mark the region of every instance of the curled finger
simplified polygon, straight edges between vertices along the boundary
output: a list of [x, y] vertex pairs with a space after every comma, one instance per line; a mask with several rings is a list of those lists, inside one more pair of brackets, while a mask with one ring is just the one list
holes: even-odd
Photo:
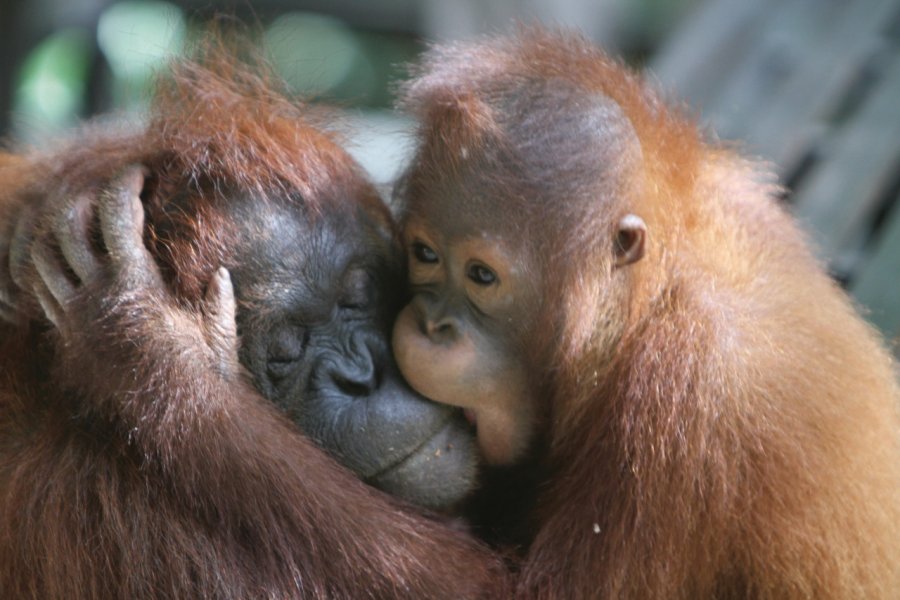
[[76, 294], [76, 287], [64, 270], [55, 254], [46, 243], [40, 241], [33, 244], [31, 256], [36, 270], [46, 289], [60, 305], [64, 305]]
[[37, 212], [36, 208], [29, 204], [24, 204], [17, 217], [9, 248], [9, 276], [13, 284], [20, 289], [27, 289], [26, 277], [29, 254], [29, 247], [32, 241]]
[[233, 366], [237, 361], [237, 340], [236, 307], [233, 286], [228, 270], [221, 266], [213, 276], [209, 284], [205, 297], [205, 306], [208, 322], [207, 332], [210, 345], [217, 359], [219, 367], [223, 374], [233, 373]]
[[92, 246], [90, 238], [90, 229], [93, 213], [93, 209], [90, 196], [83, 194], [69, 202], [65, 210], [58, 211], [51, 217], [52, 223], [52, 228], [55, 233], [62, 254], [72, 271], [83, 284], [94, 280], [101, 270], [102, 266]]
[[113, 181], [111, 187], [101, 198], [99, 209], [103, 240], [112, 261], [119, 266], [140, 271], [150, 270], [155, 267], [143, 242], [144, 211], [140, 196], [145, 176], [143, 167], [133, 166], [126, 169], [118, 178]]
[[61, 306], [42, 279], [37, 279], [33, 286], [33, 292], [46, 317], [57, 329], [62, 330], [64, 323], [64, 312]]

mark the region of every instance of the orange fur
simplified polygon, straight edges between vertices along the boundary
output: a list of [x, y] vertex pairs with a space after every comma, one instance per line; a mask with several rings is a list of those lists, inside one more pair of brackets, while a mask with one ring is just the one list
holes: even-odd
[[[405, 92], [404, 104], [421, 118], [419, 154], [403, 182], [409, 210], [415, 211], [415, 199], [459, 170], [441, 160], [461, 150], [446, 144], [459, 117], [433, 107], [481, 106], [473, 124], [491, 116], [482, 146], [479, 198], [461, 200], [465, 209], [484, 210], [496, 222], [517, 222], [545, 262], [536, 268], [548, 295], [535, 348], [554, 347], [555, 353], [534, 366], [549, 390], [544, 463], [551, 475], [537, 493], [536, 532], [522, 558], [518, 596], [530, 598], [895, 598], [900, 586], [900, 402], [895, 365], [876, 332], [860, 318], [846, 294], [826, 276], [799, 228], [777, 202], [770, 175], [762, 168], [704, 140], [690, 120], [669, 109], [647, 84], [578, 36], [526, 28], [515, 35], [433, 48]], [[523, 92], [534, 102], [566, 85], [575, 91], [557, 111], [574, 115], [597, 96], [613, 100], [635, 134], [634, 161], [620, 171], [623, 187], [595, 199], [589, 173], [568, 187], [573, 195], [537, 201], [533, 193], [553, 170], [533, 175], [520, 169], [484, 173], [498, 164], [546, 164], [539, 143], [518, 148], [510, 130], [529, 118], [529, 106], [516, 113], [503, 112]], [[611, 234], [620, 216], [637, 213], [647, 223], [647, 255], [629, 269], [615, 269], [610, 263]], [[577, 153], [545, 148], [561, 164]]]
[[[195, 349], [202, 341], [201, 315], [150, 300], [138, 305], [131, 297], [104, 302], [84, 295], [98, 316], [79, 337], [59, 348], [36, 307], [24, 308], [34, 318], [16, 325], [0, 323], [0, 595], [4, 598], [478, 598], [502, 588], [504, 568], [499, 559], [458, 528], [423, 515], [360, 482], [310, 442], [244, 379], [211, 373], [208, 357]], [[282, 97], [259, 65], [243, 67], [216, 53], [203, 64], [179, 63], [171, 79], [161, 82], [149, 126], [128, 132], [88, 127], [52, 153], [20, 159], [27, 167], [22, 177], [0, 166], [0, 233], [6, 234], [29, 204], [81, 194], [96, 195], [126, 165], [144, 163], [156, 179], [144, 237], [184, 307], [198, 303], [214, 270], [240, 260], [230, 243], [226, 204], [259, 192], [282, 198], [301, 214], [342, 211], [354, 219], [364, 210], [372, 219], [390, 219], [360, 169], [321, 127], [310, 124], [305, 108]], [[160, 321], [172, 330], [157, 331]]]

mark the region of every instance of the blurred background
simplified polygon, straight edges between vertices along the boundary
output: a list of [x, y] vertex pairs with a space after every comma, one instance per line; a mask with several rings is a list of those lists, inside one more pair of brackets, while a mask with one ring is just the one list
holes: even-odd
[[350, 149], [376, 181], [387, 188], [408, 155], [410, 121], [392, 110], [392, 87], [429, 41], [460, 39], [508, 29], [514, 20], [575, 27], [655, 80], [672, 98], [685, 101], [699, 121], [724, 140], [738, 140], [743, 151], [770, 161], [789, 190], [784, 199], [811, 234], [835, 278], [855, 295], [869, 317], [891, 340], [900, 340], [900, 35], [900, 0], [387, 0], [251, 0], [225, 2], [181, 0], [0, 0], [0, 136], [8, 147], [45, 143], [89, 116], [112, 113], [140, 119], [154, 72], [164, 67], [168, 57], [180, 53], [215, 14], [225, 13], [245, 23], [293, 90], [315, 101], [340, 106], [345, 129], [351, 133]]
[[212, 2], [141, 0], [0, 0], [0, 133], [25, 142], [42, 139], [93, 114], [120, 111], [139, 114], [145, 103], [154, 70], [164, 67], [167, 56], [178, 54], [203, 27], [203, 23], [218, 13], [232, 15], [246, 24], [296, 93], [345, 107], [372, 133], [360, 141], [366, 148], [358, 153], [379, 181], [389, 181], [399, 162], [382, 151], [396, 140], [382, 137], [407, 125], [391, 112], [391, 85], [403, 75], [403, 65], [415, 59], [429, 40], [457, 39], [507, 28], [514, 19], [578, 26], [593, 38], [637, 63], [651, 55], [659, 41], [699, 0], [258, 0], [239, 2]]

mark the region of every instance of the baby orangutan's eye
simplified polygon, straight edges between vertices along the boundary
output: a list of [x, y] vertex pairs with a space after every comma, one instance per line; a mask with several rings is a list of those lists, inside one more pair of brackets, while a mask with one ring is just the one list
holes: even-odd
[[419, 262], [433, 264], [438, 262], [438, 256], [436, 252], [426, 245], [420, 242], [415, 242], [412, 247], [414, 256]]
[[490, 269], [482, 265], [476, 264], [469, 267], [467, 275], [468, 275], [469, 279], [479, 285], [486, 286], [490, 285], [496, 282], [497, 278], [496, 274]]

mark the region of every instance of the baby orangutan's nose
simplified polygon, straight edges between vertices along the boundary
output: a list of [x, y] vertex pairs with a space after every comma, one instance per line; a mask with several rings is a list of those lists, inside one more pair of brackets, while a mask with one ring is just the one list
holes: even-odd
[[444, 344], [451, 343], [457, 340], [458, 336], [459, 328], [457, 321], [454, 317], [445, 315], [437, 318], [430, 318], [426, 317], [422, 322], [422, 333], [428, 337], [433, 342], [437, 344]]
[[459, 319], [453, 312], [446, 302], [427, 297], [419, 296], [413, 300], [412, 304], [419, 330], [428, 340], [435, 344], [450, 344], [458, 340], [460, 329]]

